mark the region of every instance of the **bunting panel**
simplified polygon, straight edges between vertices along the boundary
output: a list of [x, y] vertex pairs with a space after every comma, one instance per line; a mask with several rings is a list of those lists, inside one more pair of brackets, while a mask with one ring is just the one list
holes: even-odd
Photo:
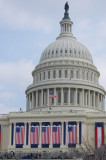
[[33, 144], [37, 144], [38, 145], [39, 144], [39, 140], [40, 130], [39, 123], [31, 123], [30, 137], [30, 144], [32, 145]]
[[77, 123], [75, 122], [68, 122], [68, 144], [77, 144]]
[[102, 146], [103, 144], [104, 146], [104, 122], [95, 122], [95, 148], [98, 148]]
[[52, 144], [54, 145], [55, 144], [59, 144], [60, 145], [61, 144], [62, 136], [62, 127], [60, 122], [53, 122], [52, 135]]
[[41, 144], [44, 145], [49, 145], [50, 143], [50, 135], [51, 131], [49, 130], [51, 130], [50, 123], [48, 122], [42, 122], [41, 135]]
[[24, 123], [17, 123], [16, 126], [15, 139], [15, 144], [18, 145], [23, 145], [24, 144], [24, 140], [25, 130]]

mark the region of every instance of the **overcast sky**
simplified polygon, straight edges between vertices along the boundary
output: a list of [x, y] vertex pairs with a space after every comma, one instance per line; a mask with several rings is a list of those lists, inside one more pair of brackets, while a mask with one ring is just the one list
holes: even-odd
[[[10, 111], [18, 111], [20, 107], [25, 111], [26, 100], [25, 91], [28, 85], [32, 84], [32, 78], [31, 73], [34, 68], [39, 62], [40, 57], [43, 51], [47, 46], [49, 44], [54, 41], [60, 32], [60, 27], [59, 23], [62, 19], [64, 14], [64, 5], [67, 0], [0, 0], [0, 113], [7, 113]], [[93, 58], [94, 63], [97, 67], [101, 74], [100, 77], [100, 83], [106, 90], [106, 0], [68, 0], [70, 8], [69, 12], [71, 20], [73, 21], [73, 33], [77, 40], [85, 45], [89, 50]]]

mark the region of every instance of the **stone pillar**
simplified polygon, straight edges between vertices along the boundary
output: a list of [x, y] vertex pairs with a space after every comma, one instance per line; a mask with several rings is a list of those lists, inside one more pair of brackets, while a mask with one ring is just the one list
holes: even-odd
[[[54, 106], [56, 106], [56, 98], [54, 98]], [[56, 88], [54, 88], [54, 95], [56, 95]]]
[[47, 89], [47, 105], [49, 108], [49, 89]]
[[70, 107], [70, 88], [68, 88], [68, 104]]
[[29, 102], [28, 95], [26, 95], [26, 109], [28, 112], [29, 108]]
[[26, 123], [24, 123], [25, 129], [24, 139], [24, 143], [23, 148], [26, 148]]
[[32, 92], [32, 105], [31, 107], [33, 110], [34, 106], [34, 92]]
[[36, 91], [36, 108], [38, 108], [38, 91]]
[[15, 147], [15, 137], [16, 127], [16, 123], [14, 123], [14, 132], [13, 143], [14, 149]]
[[50, 139], [50, 143], [49, 148], [53, 148], [52, 143], [52, 132], [53, 128], [52, 125], [52, 121], [51, 124], [51, 130], [50, 135], [51, 133]]
[[88, 90], [88, 105], [90, 108], [90, 90]]
[[78, 94], [77, 91], [77, 87], [75, 90], [75, 104], [77, 107], [77, 98]]
[[95, 90], [93, 93], [93, 105], [95, 109]]
[[103, 102], [102, 93], [101, 95], [101, 103], [100, 108], [102, 111]]
[[105, 111], [105, 96], [103, 94], [103, 111]]
[[63, 93], [63, 88], [61, 88], [61, 106], [63, 106], [63, 100], [64, 102]]
[[41, 91], [41, 107], [43, 107], [43, 88]]
[[39, 126], [40, 124], [40, 130], [39, 139], [39, 143], [38, 148], [41, 148], [41, 135], [42, 123], [40, 121]]
[[77, 143], [79, 146], [79, 122], [77, 122]]
[[68, 147], [68, 122], [66, 122], [66, 147]]
[[100, 109], [100, 105], [99, 101], [100, 103], [99, 98], [99, 92], [98, 94], [97, 98], [98, 96], [97, 101], [97, 108]]
[[61, 122], [62, 128], [62, 133], [61, 138], [62, 136], [61, 143], [61, 148], [63, 148], [63, 130], [64, 122]]
[[10, 122], [9, 127], [9, 146], [11, 146], [11, 136], [12, 132], [11, 134], [12, 127], [12, 124]]
[[84, 106], [84, 89], [82, 89], [82, 106]]
[[31, 126], [31, 122], [29, 122], [29, 126], [28, 135], [28, 148], [30, 148], [30, 134]]

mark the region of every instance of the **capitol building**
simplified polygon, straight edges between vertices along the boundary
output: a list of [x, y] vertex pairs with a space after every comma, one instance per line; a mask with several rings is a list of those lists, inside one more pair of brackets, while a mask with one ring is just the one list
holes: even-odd
[[72, 27], [73, 23], [69, 16], [69, 6], [67, 2], [65, 5], [65, 12], [63, 18], [60, 22], [60, 26], [61, 28], [60, 33], [56, 39], [56, 41], [48, 45], [43, 52], [40, 59], [39, 63], [32, 72], [33, 82], [32, 84], [28, 86], [25, 92], [26, 94], [26, 112], [11, 112], [8, 114], [0, 115], [0, 149], [2, 152], [9, 151], [19, 152], [50, 151], [69, 151], [73, 148], [79, 148], [85, 144], [82, 143], [86, 142], [97, 148], [104, 144], [104, 141], [106, 133], [106, 124], [105, 101], [105, 90], [99, 83], [100, 73], [96, 67], [93, 62], [92, 56], [89, 50], [81, 43], [77, 41], [72, 32]]

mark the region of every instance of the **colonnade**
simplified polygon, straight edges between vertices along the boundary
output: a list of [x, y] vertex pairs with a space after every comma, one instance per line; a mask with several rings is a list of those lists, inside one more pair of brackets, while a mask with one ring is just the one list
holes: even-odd
[[[27, 93], [26, 100], [26, 105], [27, 111], [35, 108], [51, 106], [75, 106], [90, 107], [102, 110], [104, 110], [105, 103], [104, 98], [105, 100], [105, 96], [102, 93], [92, 90], [76, 88], [49, 88], [47, 89], [43, 89], [34, 91], [30, 93]], [[58, 96], [57, 98], [49, 98], [49, 94], [52, 93]], [[60, 92], [60, 97], [59, 95]]]
[[[64, 122], [61, 122], [62, 131], [61, 140], [60, 148], [69, 147], [68, 144], [68, 121]], [[26, 122], [24, 123], [23, 121], [25, 129], [24, 141], [23, 148], [31, 148], [30, 139], [30, 138], [31, 122]], [[15, 121], [14, 123], [11, 124], [9, 126], [9, 136], [10, 134], [9, 139], [9, 147], [12, 148], [16, 148], [15, 141], [16, 125]], [[50, 122], [50, 141], [49, 148], [53, 148], [52, 139], [52, 138], [53, 122]], [[42, 122], [39, 122], [40, 131], [39, 136], [39, 143], [38, 148], [42, 148], [41, 139]], [[83, 124], [82, 123], [78, 121], [77, 124], [77, 142], [76, 146], [77, 145], [81, 144], [81, 142], [79, 142], [79, 131], [80, 133], [79, 128], [79, 123]], [[64, 123], [66, 124], [65, 135], [65, 143], [64, 140]], [[28, 128], [28, 143], [26, 139], [27, 134], [27, 123], [29, 127]], [[12, 124], [14, 125], [14, 128], [13, 133], [12, 132]], [[12, 134], [13, 134], [13, 139], [13, 143], [11, 143]]]

